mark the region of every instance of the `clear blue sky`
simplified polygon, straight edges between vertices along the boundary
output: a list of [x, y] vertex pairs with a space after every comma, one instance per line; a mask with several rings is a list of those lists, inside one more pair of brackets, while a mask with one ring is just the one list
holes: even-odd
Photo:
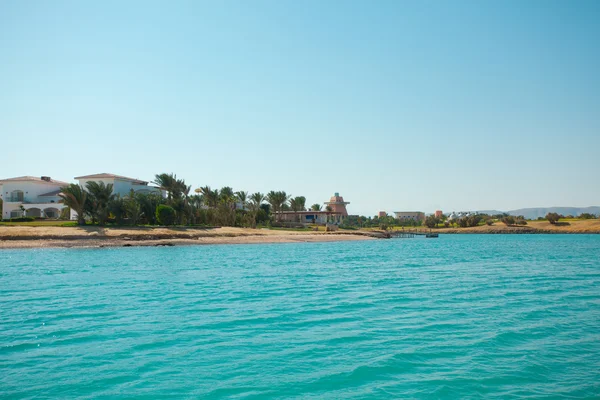
[[350, 202], [349, 212], [373, 215], [379, 210], [442, 210], [509, 209], [524, 207], [600, 205], [600, 2], [596, 1], [335, 1], [99, 1], [0, 1], [0, 124], [1, 150], [0, 178], [42, 174], [69, 181], [76, 175], [109, 172], [150, 180], [158, 172], [173, 172], [195, 187], [206, 185], [254, 191], [284, 190], [294, 195], [305, 195], [309, 204], [325, 201], [337, 190]]

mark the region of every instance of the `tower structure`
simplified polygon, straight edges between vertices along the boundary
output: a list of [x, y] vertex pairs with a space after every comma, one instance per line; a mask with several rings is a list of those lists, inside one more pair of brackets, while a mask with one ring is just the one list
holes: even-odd
[[349, 202], [345, 202], [343, 198], [343, 197], [340, 196], [338, 192], [336, 192], [330, 199], [330, 201], [324, 203], [325, 205], [330, 207], [332, 212], [335, 213], [339, 214], [344, 217], [348, 216], [348, 211], [347, 213], [346, 205], [350, 204]]

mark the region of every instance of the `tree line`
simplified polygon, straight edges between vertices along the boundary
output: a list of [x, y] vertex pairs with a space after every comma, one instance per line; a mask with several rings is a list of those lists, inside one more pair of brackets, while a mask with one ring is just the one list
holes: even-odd
[[[77, 213], [78, 224], [82, 225], [89, 221], [94, 224], [103, 225], [110, 223], [134, 225], [142, 224], [155, 225], [199, 225], [255, 227], [259, 224], [268, 224], [280, 220], [282, 211], [306, 211], [306, 198], [302, 196], [293, 197], [284, 191], [271, 191], [265, 194], [260, 192], [235, 191], [227, 186], [220, 189], [213, 189], [209, 186], [200, 187], [193, 192], [183, 179], [178, 179], [175, 174], [156, 174], [153, 183], [166, 192], [166, 197], [157, 192], [143, 193], [132, 191], [124, 196], [113, 193], [113, 185], [102, 182], [90, 181], [85, 184], [85, 188], [78, 184], [71, 184], [60, 189], [61, 202]], [[314, 211], [322, 211], [321, 205], [315, 203], [309, 208]]]

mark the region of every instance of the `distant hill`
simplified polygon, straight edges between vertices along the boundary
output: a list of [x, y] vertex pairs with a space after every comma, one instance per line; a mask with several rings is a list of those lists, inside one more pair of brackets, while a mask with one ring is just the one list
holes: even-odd
[[[521, 215], [528, 219], [536, 219], [539, 217], [545, 217], [546, 214], [553, 212], [563, 215], [570, 215], [577, 216], [583, 213], [588, 213], [598, 215], [600, 215], [600, 206], [594, 206], [590, 207], [558, 207], [536, 208], [528, 208], [506, 211], [509, 215], [517, 216]], [[478, 212], [491, 215], [504, 213], [503, 211], [493, 210], [483, 210]]]

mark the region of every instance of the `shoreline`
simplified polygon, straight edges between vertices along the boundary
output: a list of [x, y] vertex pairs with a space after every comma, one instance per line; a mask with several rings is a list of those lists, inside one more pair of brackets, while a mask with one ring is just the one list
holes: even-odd
[[[257, 229], [228, 227], [208, 228], [184, 227], [167, 228], [163, 227], [105, 227], [93, 226], [71, 227], [13, 225], [15, 226], [0, 226], [0, 249], [55, 248], [85, 248], [175, 246], [223, 244], [253, 244], [349, 241], [383, 239], [389, 238], [389, 233], [375, 230], [343, 230], [332, 232]], [[490, 234], [494, 235], [513, 234], [600, 234], [600, 220], [574, 222], [569, 224], [557, 225], [537, 221], [525, 226], [509, 226], [499, 225], [464, 228], [434, 228], [432, 232], [442, 234]], [[419, 228], [420, 232], [429, 232], [427, 228]]]
[[205, 229], [183, 228], [113, 228], [91, 227], [0, 227], [0, 249], [57, 248], [93, 248], [116, 247], [146, 247], [224, 244], [252, 244], [318, 242], [372, 240], [385, 237], [380, 233], [359, 231], [347, 232], [323, 232], [271, 230], [239, 228], [221, 228]]
[[[482, 225], [474, 227], [466, 227], [462, 228], [450, 227], [438, 227], [431, 230], [432, 233], [446, 234], [600, 234], [600, 219], [590, 219], [586, 220], [569, 220], [551, 224], [547, 221], [527, 221], [527, 225], [506, 225], [497, 222], [492, 225]], [[422, 232], [429, 232], [430, 228], [420, 227], [417, 229]], [[411, 228], [406, 229], [411, 231]]]

